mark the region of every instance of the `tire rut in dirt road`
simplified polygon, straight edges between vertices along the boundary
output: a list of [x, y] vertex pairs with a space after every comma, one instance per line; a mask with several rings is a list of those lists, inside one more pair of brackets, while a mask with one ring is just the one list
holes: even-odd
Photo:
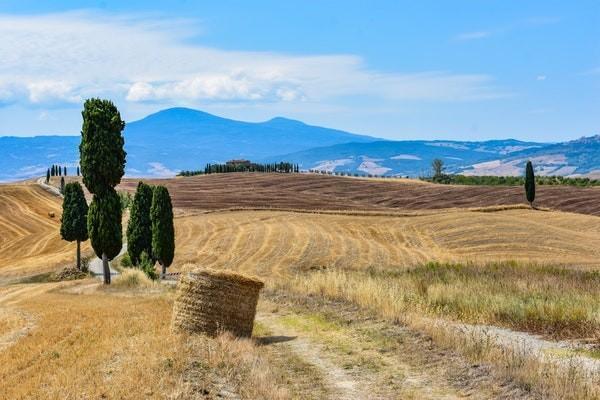
[[[313, 298], [297, 298], [293, 296], [266, 292], [259, 306], [258, 322], [274, 329], [280, 335], [298, 337], [288, 343], [298, 342], [293, 350], [309, 362], [318, 365], [319, 360], [327, 360], [337, 368], [327, 365], [322, 373], [329, 376], [327, 381], [345, 381], [350, 378], [357, 393], [349, 398], [382, 399], [398, 398], [407, 399], [530, 399], [534, 396], [514, 382], [495, 372], [489, 365], [474, 364], [450, 350], [437, 347], [430, 338], [401, 325], [379, 320], [364, 314], [358, 309], [350, 305]], [[339, 369], [343, 372], [342, 378], [334, 375]]]
[[290, 350], [297, 356], [307, 363], [313, 366], [319, 372], [323, 379], [323, 383], [327, 386], [331, 399], [348, 400], [358, 400], [371, 398], [361, 391], [361, 387], [364, 387], [364, 382], [360, 382], [345, 371], [343, 367], [338, 365], [334, 360], [327, 356], [324, 346], [319, 343], [313, 341], [299, 332], [294, 331], [280, 324], [277, 314], [259, 313], [257, 316], [257, 321], [269, 330], [271, 334], [284, 337], [296, 337], [292, 340], [278, 344]]

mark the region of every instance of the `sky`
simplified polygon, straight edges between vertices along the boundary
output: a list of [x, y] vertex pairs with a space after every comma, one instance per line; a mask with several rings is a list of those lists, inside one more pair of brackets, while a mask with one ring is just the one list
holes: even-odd
[[82, 102], [91, 96], [112, 99], [128, 122], [162, 109], [177, 106], [190, 107], [233, 119], [261, 122], [277, 116], [389, 139], [442, 139], [475, 140], [507, 138], [541, 141], [562, 141], [600, 133], [600, 2], [596, 0], [562, 1], [553, 0], [355, 1], [248, 1], [134, 0], [74, 1], [0, 0], [0, 135], [23, 136], [51, 134], [80, 134]]

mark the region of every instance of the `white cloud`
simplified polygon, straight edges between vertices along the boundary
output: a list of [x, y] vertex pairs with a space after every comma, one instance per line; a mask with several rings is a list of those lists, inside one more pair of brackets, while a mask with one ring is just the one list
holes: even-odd
[[547, 79], [547, 76], [543, 75], [538, 75], [537, 77], [536, 75], [536, 80], [539, 81], [543, 81]]
[[[157, 162], [153, 162], [149, 163], [150, 168], [146, 170], [146, 172], [154, 176], [163, 177], [172, 177], [176, 175], [178, 173], [175, 171], [170, 169], [161, 163]], [[127, 171], [131, 173], [133, 171]]]
[[[190, 38], [198, 33], [199, 28], [190, 21], [151, 19], [83, 12], [29, 16], [0, 15], [0, 105], [19, 102], [29, 106], [51, 107], [60, 104], [80, 103], [83, 98], [101, 96], [132, 103], [147, 102], [196, 104], [238, 102], [256, 103], [299, 102], [321, 102], [341, 96], [370, 96], [391, 100], [463, 101], [495, 98], [506, 94], [494, 87], [492, 77], [482, 74], [459, 74], [442, 71], [407, 73], [383, 73], [369, 69], [360, 57], [349, 55], [292, 55], [264, 52], [247, 52], [222, 50], [191, 43]], [[485, 36], [486, 32], [470, 33], [472, 38]]]
[[455, 39], [460, 40], [471, 40], [482, 39], [490, 36], [492, 32], [486, 31], [476, 31], [474, 32], [467, 32], [459, 34], [455, 36]]

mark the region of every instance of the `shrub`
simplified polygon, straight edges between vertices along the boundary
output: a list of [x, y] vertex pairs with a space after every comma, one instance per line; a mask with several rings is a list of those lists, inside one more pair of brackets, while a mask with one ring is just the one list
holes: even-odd
[[157, 280], [158, 276], [155, 269], [155, 262], [149, 256], [146, 252], [142, 252], [140, 257], [139, 268], [148, 278], [152, 280]]
[[127, 268], [131, 268], [132, 267], [132, 263], [129, 254], [125, 253], [121, 258], [120, 263], [121, 267]]

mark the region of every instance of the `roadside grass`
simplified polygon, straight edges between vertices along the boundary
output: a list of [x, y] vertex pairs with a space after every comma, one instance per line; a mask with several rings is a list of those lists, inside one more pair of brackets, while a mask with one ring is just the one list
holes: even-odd
[[373, 268], [357, 270], [328, 269], [297, 274], [294, 278], [277, 281], [274, 285], [276, 289], [304, 295], [314, 295], [350, 302], [393, 322], [400, 322], [430, 336], [441, 347], [455, 350], [476, 362], [488, 362], [497, 366], [502, 373], [518, 382], [523, 388], [551, 398], [592, 399], [600, 397], [600, 377], [591, 375], [581, 368], [574, 354], [570, 354], [558, 364], [549, 360], [534, 350], [526, 348], [513, 348], [501, 345], [485, 334], [475, 334], [460, 329], [459, 325], [447, 321], [505, 326], [513, 329], [548, 335], [554, 338], [589, 339], [596, 342], [600, 341], [600, 273], [568, 269], [560, 267], [504, 262], [485, 264], [451, 264], [427, 263], [412, 268], [386, 269]]
[[329, 269], [296, 275], [294, 279], [281, 281], [277, 284], [286, 289], [344, 299], [375, 310], [384, 317], [400, 321], [407, 312], [447, 318], [467, 323], [497, 325], [524, 331], [543, 334], [556, 338], [595, 338], [600, 341], [600, 272], [568, 269], [560, 267], [510, 262], [479, 264], [438, 263], [432, 262], [411, 268], [385, 269], [370, 268], [356, 271]]

